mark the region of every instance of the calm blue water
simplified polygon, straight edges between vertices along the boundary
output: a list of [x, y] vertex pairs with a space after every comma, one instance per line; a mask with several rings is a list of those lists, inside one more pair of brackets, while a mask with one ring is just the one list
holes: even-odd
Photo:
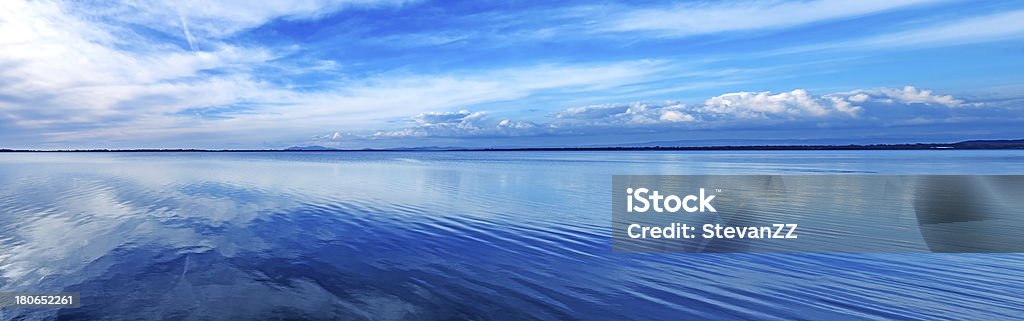
[[58, 310], [2, 309], [2, 319], [411, 319], [685, 319], [703, 317], [717, 319], [1019, 319], [1024, 313], [1024, 254], [624, 254], [611, 252], [609, 207], [611, 175], [636, 174], [1024, 174], [1024, 151], [802, 151], [798, 152], [475, 152], [12, 154], [0, 154], [0, 291], [76, 291], [82, 294], [82, 308]]

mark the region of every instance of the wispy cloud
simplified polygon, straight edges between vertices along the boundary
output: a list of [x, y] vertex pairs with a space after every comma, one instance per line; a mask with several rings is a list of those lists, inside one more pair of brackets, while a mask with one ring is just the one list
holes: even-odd
[[[243, 1], [56, 2], [14, 0], [0, 8], [0, 147], [86, 148], [91, 147], [286, 147], [318, 135], [321, 139], [379, 141], [439, 137], [481, 138], [600, 135], [626, 133], [656, 135], [682, 129], [801, 125], [841, 126], [843, 121], [884, 126], [898, 124], [878, 119], [898, 119], [905, 124], [942, 121], [983, 122], [1006, 113], [962, 94], [978, 93], [1017, 98], [1023, 65], [1010, 50], [959, 50], [969, 44], [1016, 41], [1024, 34], [1024, 9], [1014, 4], [984, 4], [976, 10], [957, 11], [966, 4], [942, 1], [802, 1], [680, 2], [667, 4], [611, 3], [600, 5], [533, 3], [469, 5], [443, 2], [386, 0], [320, 1], [268, 1], [255, 6]], [[935, 70], [947, 65], [962, 66], [944, 78], [913, 70]], [[916, 88], [882, 88], [908, 82], [942, 90], [942, 94]], [[939, 48], [927, 59], [903, 49]], [[995, 63], [1005, 72], [978, 75]], [[869, 19], [878, 25], [868, 29], [856, 24]]]
[[646, 31], [659, 33], [665, 36], [683, 36], [734, 31], [782, 28], [832, 20], [851, 18], [910, 6], [936, 2], [929, 0], [880, 0], [858, 1], [815, 0], [817, 1], [751, 1], [729, 2], [682, 2], [654, 8], [627, 9], [617, 13], [604, 30], [611, 31]]
[[[189, 22], [192, 34], [211, 39], [223, 39], [279, 19], [300, 21], [318, 19], [346, 9], [357, 9], [401, 6], [416, 1], [398, 0], [279, 0], [262, 1], [259, 5], [254, 5], [250, 2], [237, 0], [217, 1], [182, 0], [184, 1], [145, 1], [115, 2], [103, 4], [103, 19], [117, 23], [139, 24], [169, 33], [173, 33], [181, 28], [178, 24], [179, 16], [184, 14]], [[84, 14], [97, 9], [95, 5], [85, 4], [76, 7], [73, 3], [69, 9], [79, 11]]]
[[925, 45], [935, 45], [946, 46], [1024, 38], [1024, 10], [1013, 11], [969, 18], [929, 27], [879, 36], [865, 39], [856, 44], [871, 47], [907, 47]]
[[[180, 50], [169, 44], [153, 41], [132, 44], [133, 50], [123, 49], [110, 26], [70, 16], [58, 3], [17, 3], [4, 17], [0, 40], [6, 50], [0, 56], [0, 64], [7, 66], [0, 86], [2, 118], [12, 126], [49, 131], [44, 137], [55, 141], [116, 140], [128, 137], [149, 137], [218, 131], [241, 132], [298, 127], [338, 125], [364, 126], [367, 119], [380, 120], [453, 105], [467, 105], [523, 98], [546, 90], [565, 92], [601, 90], [636, 81], [659, 70], [659, 61], [644, 61], [598, 64], [548, 64], [456, 74], [420, 75], [399, 72], [349, 81], [336, 81], [315, 91], [300, 91], [259, 80], [255, 69], [279, 57], [272, 48], [238, 46], [212, 40], [207, 50], [199, 51], [182, 15], [178, 33], [184, 32], [189, 44], [188, 50]], [[205, 128], [212, 119], [194, 120], [187, 111], [206, 106], [226, 106], [241, 102], [260, 102], [252, 112], [220, 118], [216, 128]], [[278, 16], [313, 15], [320, 11], [303, 9], [286, 11]], [[230, 16], [241, 27], [256, 24], [248, 18]], [[261, 11], [256, 17], [274, 17]]]
[[971, 17], [953, 21], [943, 21], [930, 25], [906, 30], [859, 38], [850, 40], [838, 41], [793, 47], [770, 52], [774, 54], [787, 54], [825, 50], [834, 51], [840, 50], [847, 51], [866, 51], [882, 49], [916, 49], [932, 47], [944, 47], [1018, 39], [1024, 38], [1024, 10], [1016, 10], [1007, 12]]
[[181, 23], [182, 30], [186, 40], [189, 46], [192, 51], [198, 51], [198, 47], [197, 47], [189, 29], [187, 21], [184, 15], [180, 12], [178, 12], [179, 19]]

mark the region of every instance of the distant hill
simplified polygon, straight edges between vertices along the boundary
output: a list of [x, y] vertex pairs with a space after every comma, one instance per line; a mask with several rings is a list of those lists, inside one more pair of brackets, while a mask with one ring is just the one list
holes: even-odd
[[713, 151], [746, 150], [934, 150], [950, 149], [965, 150], [998, 149], [1024, 149], [1024, 138], [1015, 140], [974, 140], [951, 143], [907, 143], [885, 144], [774, 144], [752, 145], [668, 145], [673, 142], [654, 142], [630, 145], [582, 147], [546, 148], [495, 148], [473, 149], [472, 150], [514, 151], [519, 150], [591, 150], [595, 151], [602, 150], [676, 150], [685, 151], [690, 150], [694, 151], [703, 150]]
[[449, 147], [433, 146], [426, 146], [422, 147], [412, 147], [392, 148], [386, 150], [403, 151], [441, 151], [462, 150], [466, 150], [466, 148], [447, 146]]
[[341, 150], [339, 149], [321, 146], [312, 145], [310, 146], [295, 146], [284, 149], [286, 151], [332, 151]]
[[1024, 149], [1024, 139], [1020, 139], [1016, 140], [974, 140], [966, 141], [950, 144], [951, 147], [958, 149]]
[[[465, 150], [465, 148], [455, 147], [427, 146], [422, 147], [409, 147], [387, 148], [378, 149], [370, 148], [359, 149], [359, 151], [442, 151], [461, 150]], [[295, 146], [284, 149], [284, 151], [339, 151], [346, 150], [353, 151], [349, 149], [340, 149], [314, 145], [313, 145], [311, 146]]]
[[[671, 140], [655, 141], [648, 141], [599, 145], [587, 145], [578, 147], [654, 147], [658, 146], [665, 147], [671, 146], [678, 147], [706, 147], [761, 146], [832, 146], [855, 145], [861, 144], [866, 145], [891, 145], [906, 144], [907, 140], [889, 139], [873, 140], [869, 143], [865, 143], [864, 140], [827, 139], [823, 138], [821, 139], [706, 139]], [[911, 142], [914, 143], [936, 143], [934, 142]]]

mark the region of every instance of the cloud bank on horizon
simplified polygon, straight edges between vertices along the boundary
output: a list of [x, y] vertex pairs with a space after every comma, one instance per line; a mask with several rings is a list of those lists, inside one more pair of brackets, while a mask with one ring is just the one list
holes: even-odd
[[1024, 137], [1024, 3], [913, 0], [863, 1], [686, 1], [658, 4], [643, 2], [478, 2], [458, 4], [433, 1], [365, 0], [339, 1], [269, 1], [256, 5], [242, 1], [141, 1], [58, 2], [13, 0], [0, 7], [0, 148], [275, 148], [313, 144], [348, 148], [430, 146], [496, 147], [613, 145], [653, 141], [760, 143], [765, 141], [856, 143], [933, 141]]

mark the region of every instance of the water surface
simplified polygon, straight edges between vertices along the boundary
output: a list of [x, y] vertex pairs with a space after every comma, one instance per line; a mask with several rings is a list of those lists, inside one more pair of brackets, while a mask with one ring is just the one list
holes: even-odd
[[81, 291], [82, 308], [57, 310], [2, 309], [2, 319], [263, 319], [286, 318], [331, 319], [685, 319], [697, 317], [747, 319], [1015, 319], [1024, 312], [1024, 254], [746, 254], [612, 253], [609, 215], [611, 175], [760, 174], [1024, 174], [1024, 151], [802, 151], [682, 152], [618, 151], [614, 152], [350, 152], [242, 153], [2, 153], [0, 164], [0, 291]]

